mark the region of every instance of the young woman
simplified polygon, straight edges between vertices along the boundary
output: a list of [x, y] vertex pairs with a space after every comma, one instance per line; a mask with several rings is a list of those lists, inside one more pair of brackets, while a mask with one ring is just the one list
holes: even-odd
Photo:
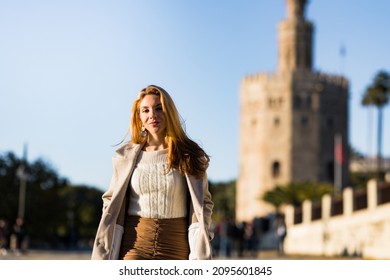
[[117, 157], [113, 159], [114, 171], [109, 188], [103, 195], [103, 212], [96, 236], [91, 259], [131, 259], [135, 260], [146, 259], [211, 259], [212, 255], [210, 243], [213, 235], [210, 229], [213, 204], [209, 190], [206, 171], [209, 161], [209, 157], [199, 145], [188, 138], [181, 124], [178, 112], [172, 99], [168, 93], [160, 87], [152, 85], [143, 89], [133, 104], [129, 131], [132, 140], [116, 151]]

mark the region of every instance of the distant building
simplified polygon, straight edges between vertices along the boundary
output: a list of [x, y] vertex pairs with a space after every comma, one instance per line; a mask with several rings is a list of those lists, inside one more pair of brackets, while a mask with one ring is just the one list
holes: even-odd
[[[375, 157], [363, 157], [356, 159], [352, 159], [349, 164], [350, 173], [351, 172], [376, 172], [377, 170], [377, 158]], [[390, 172], [390, 158], [384, 158], [382, 159], [381, 168], [381, 172]]]
[[341, 188], [348, 183], [348, 159], [347, 150], [348, 136], [348, 80], [343, 76], [321, 73], [313, 69], [313, 24], [305, 19], [306, 0], [287, 0], [287, 18], [278, 24], [278, 67], [276, 73], [259, 73], [247, 76], [242, 81], [240, 95], [240, 145], [239, 150], [240, 158], [239, 175], [237, 186], [236, 216], [238, 220], [251, 220], [252, 218], [266, 215], [274, 210], [271, 206], [260, 199], [263, 193], [279, 184], [305, 180], [334, 182], [335, 178], [335, 136], [340, 134], [341, 144], [336, 155], [339, 160], [341, 173], [340, 182]]

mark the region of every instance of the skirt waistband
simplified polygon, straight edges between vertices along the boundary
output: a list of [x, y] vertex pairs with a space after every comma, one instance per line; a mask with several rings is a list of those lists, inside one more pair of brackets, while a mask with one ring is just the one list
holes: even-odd
[[146, 218], [132, 215], [126, 217], [121, 249], [121, 258], [126, 259], [188, 259], [189, 252], [188, 237], [188, 227], [186, 217], [180, 218], [165, 219], [153, 218]]

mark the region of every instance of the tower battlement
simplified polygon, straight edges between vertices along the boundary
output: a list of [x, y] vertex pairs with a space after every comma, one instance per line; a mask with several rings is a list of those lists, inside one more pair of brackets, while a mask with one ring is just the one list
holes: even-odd
[[256, 83], [261, 83], [265, 84], [270, 82], [270, 81], [275, 79], [275, 74], [273, 73], [264, 72], [260, 72], [258, 73], [246, 75], [243, 79], [243, 83], [249, 82], [251, 83], [255, 82]]
[[[344, 76], [340, 75], [322, 72], [316, 71], [318, 72], [306, 71], [295, 71], [295, 78], [302, 78], [306, 80], [310, 78], [311, 79], [318, 82], [322, 82], [339, 86], [345, 89], [349, 88], [349, 81]], [[259, 72], [257, 73], [247, 75], [242, 79], [242, 83], [255, 83], [266, 84], [274, 82], [280, 79], [280, 73]]]
[[349, 85], [349, 82], [344, 76], [332, 74], [321, 72], [315, 72], [313, 73], [318, 81], [331, 84], [342, 87], [344, 89], [348, 89]]

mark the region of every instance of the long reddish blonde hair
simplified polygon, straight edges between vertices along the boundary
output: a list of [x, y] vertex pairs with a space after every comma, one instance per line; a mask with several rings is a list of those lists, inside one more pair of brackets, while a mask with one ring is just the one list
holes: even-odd
[[151, 94], [159, 96], [162, 106], [167, 126], [166, 131], [166, 141], [168, 145], [168, 171], [174, 168], [183, 174], [187, 173], [197, 177], [201, 177], [204, 175], [209, 164], [209, 155], [195, 142], [187, 136], [183, 128], [178, 111], [170, 95], [163, 88], [153, 85], [151, 85], [143, 89], [142, 89], [133, 104], [129, 129], [129, 133], [131, 134], [131, 142], [138, 144], [144, 143], [145, 138], [141, 136], [142, 124], [140, 117], [140, 104], [144, 97]]

